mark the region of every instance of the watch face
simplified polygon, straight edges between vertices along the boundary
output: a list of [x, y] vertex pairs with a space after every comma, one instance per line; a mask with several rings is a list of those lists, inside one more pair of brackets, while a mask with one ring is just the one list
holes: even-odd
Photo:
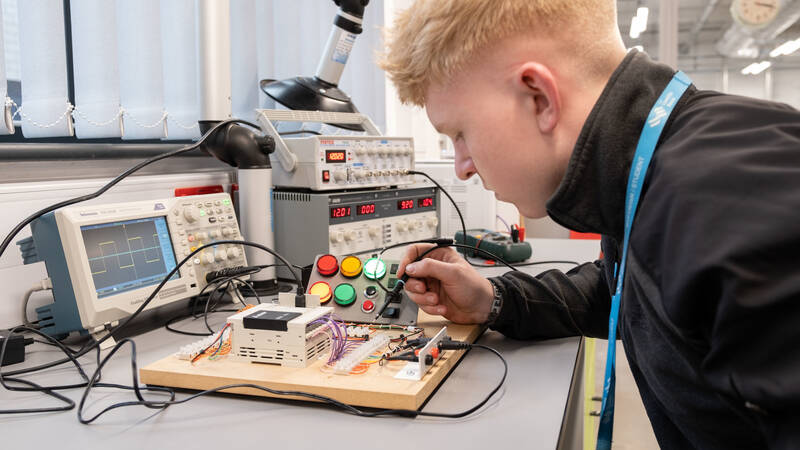
[[775, 19], [780, 8], [780, 0], [734, 0], [731, 9], [734, 19], [746, 26], [752, 26], [759, 27], [767, 25]]

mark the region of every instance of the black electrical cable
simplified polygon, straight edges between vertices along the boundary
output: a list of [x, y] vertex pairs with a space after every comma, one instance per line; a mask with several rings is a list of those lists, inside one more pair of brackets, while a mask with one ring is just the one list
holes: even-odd
[[[241, 245], [258, 248], [271, 254], [288, 266], [293, 266], [284, 257], [271, 249], [255, 242], [232, 240], [221, 240], [202, 245], [197, 248], [177, 264], [164, 278], [156, 287], [147, 299], [129, 316], [124, 319], [120, 324], [113, 328], [103, 337], [95, 341], [86, 343], [78, 353], [77, 357], [81, 356], [95, 348], [111, 337], [135, 318], [146, 308], [164, 286], [181, 267], [195, 255], [206, 248], [224, 244]], [[69, 361], [69, 359], [62, 359], [34, 367], [18, 370], [6, 373], [7, 376], [11, 376], [26, 373], [30, 373], [56, 366]], [[298, 286], [298, 290], [305, 290], [300, 277], [293, 270], [289, 270], [294, 276]]]
[[[503, 385], [507, 377], [508, 365], [504, 357], [495, 349], [479, 344], [465, 345], [465, 348], [481, 348], [492, 352], [500, 359], [504, 366], [503, 375], [498, 383], [483, 400], [474, 406], [464, 411], [456, 413], [449, 413], [429, 412], [401, 409], [386, 409], [371, 411], [365, 411], [327, 396], [300, 391], [291, 391], [271, 389], [260, 385], [246, 383], [226, 385], [198, 392], [178, 400], [174, 400], [174, 391], [170, 390], [173, 396], [170, 400], [164, 401], [145, 400], [140, 391], [136, 358], [136, 347], [135, 342], [127, 338], [119, 341], [99, 364], [95, 373], [87, 384], [78, 406], [77, 413], [79, 421], [83, 424], [90, 424], [109, 411], [123, 407], [138, 405], [158, 409], [163, 409], [171, 405], [182, 404], [204, 395], [239, 388], [250, 388], [259, 390], [278, 396], [290, 396], [307, 398], [335, 406], [349, 413], [363, 417], [396, 416], [412, 418], [420, 416], [446, 418], [461, 418], [469, 415], [477, 411], [486, 404]], [[91, 391], [96, 386], [96, 376], [118, 350], [125, 344], [131, 344], [132, 387], [138, 400], [116, 403], [108, 406], [90, 418], [84, 418], [84, 406]]]
[[[0, 414], [18, 414], [52, 412], [71, 410], [75, 405], [74, 401], [54, 391], [80, 388], [88, 386], [89, 379], [77, 358], [76, 352], [52, 337], [36, 329], [22, 326], [12, 329], [11, 333], [31, 332], [46, 339], [45, 343], [57, 347], [67, 356], [67, 360], [73, 363], [84, 382], [69, 385], [53, 386], [42, 386], [28, 380], [7, 377], [0, 371], [0, 384], [9, 391], [40, 392], [57, 399], [66, 404], [65, 406], [38, 408], [30, 408], [11, 410], [0, 410]], [[100, 378], [100, 351], [97, 347], [97, 359], [98, 367], [93, 376], [97, 387], [128, 389], [133, 388], [116, 384], [104, 383], [97, 383]], [[157, 387], [144, 387], [148, 391], [171, 392], [168, 388]], [[0, 361], [4, 357], [8, 340], [5, 340], [0, 348]], [[29, 387], [16, 387], [8, 385], [8, 382], [27, 385]], [[172, 398], [174, 399], [174, 392]]]
[[[426, 173], [420, 171], [410, 170], [406, 173], [414, 175], [421, 175], [425, 177], [441, 190], [442, 193], [448, 198], [455, 209], [458, 215], [461, 224], [463, 235], [463, 243], [466, 244], [466, 238], [467, 236], [465, 222], [462, 214], [455, 201], [447, 191], [436, 181], [432, 177]], [[466, 254], [464, 256], [467, 260]]]
[[[521, 267], [539, 265], [543, 265], [566, 264], [578, 266], [582, 263], [574, 261], [562, 260], [544, 260], [542, 261], [538, 261], [519, 263], [512, 263], [511, 266], [516, 267]], [[479, 264], [471, 262], [469, 263], [476, 267], [488, 267], [486, 268], [496, 267], [496, 265], [490, 264]], [[493, 260], [497, 258], [496, 256], [491, 256]]]
[[158, 161], [194, 150], [198, 148], [217, 130], [232, 123], [239, 123], [247, 125], [256, 129], [261, 129], [258, 125], [248, 121], [237, 119], [228, 119], [220, 122], [207, 131], [197, 142], [169, 152], [164, 153], [148, 159], [130, 168], [116, 177], [93, 193], [77, 197], [54, 204], [47, 207], [32, 214], [14, 227], [0, 244], [0, 257], [2, 256], [13, 239], [23, 228], [39, 217], [60, 208], [96, 198], [101, 195], [130, 175], [144, 167]]
[[294, 130], [296, 131], [291, 131], [279, 132], [278, 134], [281, 136], [297, 135], [301, 134], [322, 135], [320, 132], [312, 130]]
[[[210, 308], [208, 305], [212, 303], [212, 295], [219, 290], [219, 285], [228, 281], [232, 281], [240, 283], [246, 287], [253, 295], [257, 300], [258, 304], [261, 304], [261, 299], [252, 284], [248, 281], [239, 278], [244, 275], [238, 275], [225, 278], [221, 278], [205, 286], [193, 301], [192, 310], [191, 314], [181, 314], [168, 320], [165, 325], [165, 329], [173, 333], [192, 336], [208, 336], [214, 333], [208, 323], [208, 314], [214, 312], [238, 312], [234, 309], [230, 309], [216, 310], [216, 304]], [[205, 311], [203, 315], [206, 327], [210, 332], [192, 332], [175, 329], [172, 325], [181, 320], [191, 317], [196, 319], [202, 316], [194, 312], [197, 303], [205, 303]], [[239, 292], [239, 287], [237, 286], [235, 293], [243, 306], [248, 306]], [[205, 292], [209, 288], [213, 289], [204, 302], [199, 301], [201, 297]], [[276, 266], [277, 264], [255, 266], [260, 269]], [[226, 288], [223, 293], [228, 290]]]

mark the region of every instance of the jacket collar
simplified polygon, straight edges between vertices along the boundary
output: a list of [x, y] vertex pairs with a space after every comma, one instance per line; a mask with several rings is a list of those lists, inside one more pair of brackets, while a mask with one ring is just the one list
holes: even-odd
[[676, 72], [666, 65], [654, 62], [644, 53], [633, 50], [626, 56], [610, 78], [584, 125], [574, 148], [566, 173], [554, 195], [548, 200], [547, 211], [556, 222], [574, 231], [598, 233], [609, 236], [621, 243], [623, 235], [625, 198], [628, 175], [638, 139], [650, 109]]

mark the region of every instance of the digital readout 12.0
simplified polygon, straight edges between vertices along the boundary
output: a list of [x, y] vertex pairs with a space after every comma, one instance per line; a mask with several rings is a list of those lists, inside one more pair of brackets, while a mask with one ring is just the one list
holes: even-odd
[[349, 217], [351, 214], [351, 206], [342, 206], [340, 207], [334, 207], [330, 209], [330, 218], [338, 218]]

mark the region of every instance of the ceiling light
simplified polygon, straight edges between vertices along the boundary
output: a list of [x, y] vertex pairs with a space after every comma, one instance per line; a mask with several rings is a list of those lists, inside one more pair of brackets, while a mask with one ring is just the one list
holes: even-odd
[[769, 53], [770, 57], [777, 57], [783, 55], [788, 55], [800, 49], [800, 37], [798, 39], [787, 41], [774, 49]]
[[744, 75], [755, 75], [759, 74], [771, 66], [771, 61], [762, 61], [760, 62], [751, 64], [742, 69], [741, 72]]
[[649, 13], [649, 9], [646, 7], [638, 7], [636, 15], [632, 17], [630, 31], [630, 38], [636, 39], [646, 30]]

